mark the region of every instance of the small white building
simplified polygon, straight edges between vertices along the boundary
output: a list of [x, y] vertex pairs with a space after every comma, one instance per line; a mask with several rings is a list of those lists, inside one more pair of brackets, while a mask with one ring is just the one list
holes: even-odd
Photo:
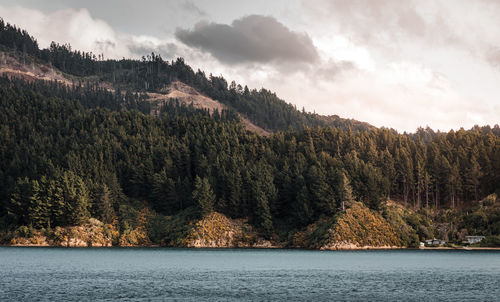
[[425, 245], [436, 245], [441, 246], [445, 244], [446, 242], [444, 240], [440, 240], [435, 238], [431, 239], [425, 241]]
[[465, 236], [465, 238], [469, 244], [473, 244], [481, 242], [485, 237], [486, 236]]

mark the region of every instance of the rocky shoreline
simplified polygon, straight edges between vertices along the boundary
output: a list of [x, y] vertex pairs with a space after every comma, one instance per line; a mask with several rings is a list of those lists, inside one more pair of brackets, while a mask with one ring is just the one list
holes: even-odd
[[175, 248], [198, 249], [287, 249], [306, 250], [329, 251], [372, 251], [395, 250], [451, 250], [474, 251], [500, 251], [500, 247], [426, 247], [416, 248], [408, 247], [386, 246], [340, 246], [336, 248], [319, 248], [291, 247], [286, 247], [281, 245], [269, 244], [246, 246], [237, 245], [233, 246], [225, 246], [203, 245], [192, 246], [188, 247], [184, 246], [172, 246], [150, 245], [124, 246], [102, 245], [89, 245], [86, 243], [79, 241], [72, 241], [67, 244], [54, 245], [47, 242], [37, 243], [0, 244], [0, 247], [31, 247], [35, 248], [40, 247], [65, 248], [76, 248], [80, 249], [91, 248]]
[[0, 246], [89, 248], [94, 247], [160, 247], [187, 248], [206, 248], [277, 249], [295, 249], [333, 251], [417, 249], [424, 250], [500, 250], [500, 248], [460, 246], [442, 247], [413, 247], [401, 241], [393, 226], [386, 221], [381, 215], [368, 209], [361, 204], [355, 203], [343, 215], [334, 219], [325, 218], [310, 225], [306, 228], [291, 234], [286, 238], [280, 238], [275, 234], [265, 237], [249, 224], [247, 219], [232, 219], [215, 211], [195, 220], [179, 220], [178, 224], [171, 226], [160, 236], [154, 237], [155, 233], [148, 229], [148, 210], [139, 212], [136, 225], [120, 229], [120, 223], [107, 224], [93, 218], [84, 224], [77, 226], [60, 227], [36, 230], [30, 227], [20, 227], [8, 235], [0, 236]]

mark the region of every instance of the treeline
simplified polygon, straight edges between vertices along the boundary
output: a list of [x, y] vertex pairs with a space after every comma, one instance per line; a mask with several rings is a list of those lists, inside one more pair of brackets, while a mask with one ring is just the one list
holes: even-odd
[[[251, 222], [266, 235], [279, 230], [301, 228], [324, 216], [333, 216], [355, 199], [376, 209], [385, 198], [401, 200], [414, 208], [459, 208], [500, 189], [500, 138], [491, 132], [484, 134], [477, 130], [452, 132], [437, 136], [429, 143], [385, 129], [378, 129], [362, 132], [329, 128], [307, 128], [302, 131], [279, 132], [267, 138], [248, 132], [231, 112], [218, 113], [211, 116], [206, 111], [193, 109], [173, 102], [166, 106], [158, 118], [142, 113], [132, 106], [128, 111], [118, 105], [124, 98], [123, 93], [112, 93], [96, 87], [64, 88], [53, 83], [39, 82], [31, 83], [3, 78], [0, 82], [0, 216], [6, 216], [13, 225], [30, 225], [41, 227], [73, 224], [86, 217], [93, 217], [106, 221], [113, 221], [120, 204], [130, 198], [146, 201], [158, 213], [172, 215], [189, 208], [204, 214], [214, 209], [231, 217], [249, 217]], [[115, 100], [92, 103], [93, 98]], [[141, 97], [137, 96], [131, 104], [138, 104]]]
[[39, 49], [37, 41], [25, 31], [9, 24], [0, 19], [0, 48], [11, 51], [25, 62], [27, 56], [32, 57], [49, 64], [68, 74], [80, 77], [89, 77], [95, 80], [102, 80], [113, 84], [115, 88], [126, 90], [159, 92], [173, 81], [179, 80], [194, 87], [206, 95], [223, 103], [229, 107], [246, 116], [256, 124], [265, 129], [273, 131], [279, 130], [284, 131], [289, 129], [300, 130], [305, 127], [330, 126], [343, 129], [362, 130], [368, 130], [374, 128], [369, 124], [336, 116], [321, 116], [314, 113], [309, 113], [304, 110], [300, 111], [294, 106], [285, 102], [277, 97], [275, 93], [264, 89], [249, 89], [233, 82], [229, 84], [222, 76], [207, 75], [199, 70], [195, 72], [180, 58], [170, 61], [163, 60], [161, 56], [153, 53], [144, 57], [140, 60], [123, 59], [119, 60], [104, 60], [104, 56], [91, 53], [72, 50], [70, 45], [61, 45], [54, 42], [46, 49]]

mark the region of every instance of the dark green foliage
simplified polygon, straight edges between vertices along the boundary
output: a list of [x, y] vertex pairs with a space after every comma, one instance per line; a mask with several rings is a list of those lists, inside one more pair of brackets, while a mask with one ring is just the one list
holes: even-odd
[[[11, 221], [19, 225], [54, 226], [80, 223], [91, 215], [109, 222], [127, 196], [147, 200], [150, 206], [161, 214], [172, 215], [194, 205], [201, 207], [203, 214], [213, 209], [234, 217], [248, 217], [264, 233], [269, 234], [276, 223], [299, 227], [312, 223], [323, 215], [330, 216], [338, 212], [343, 203], [355, 198], [376, 209], [382, 199], [390, 194], [391, 198], [400, 199], [415, 207], [461, 207], [498, 189], [499, 139], [496, 135], [462, 130], [447, 136], [437, 136], [429, 145], [384, 129], [365, 132], [353, 132], [330, 128], [307, 129], [303, 132], [284, 132], [266, 138], [247, 132], [239, 121], [222, 114], [212, 118], [205, 112], [180, 106], [167, 107], [160, 117], [152, 117], [135, 110], [117, 111], [89, 106], [85, 98], [80, 103], [81, 92], [69, 91], [66, 99], [48, 96], [57, 89], [52, 84], [30, 83], [0, 79], [1, 104], [0, 147], [0, 171], [2, 215], [9, 213]], [[201, 184], [196, 182], [196, 175], [200, 176]]]
[[255, 226], [262, 231], [262, 233], [265, 237], [269, 237], [273, 230], [272, 215], [271, 217], [270, 204], [274, 204], [274, 201], [277, 197], [277, 193], [272, 176], [267, 166], [262, 163], [259, 163], [260, 169], [258, 168], [254, 173], [254, 178], [251, 184], [251, 208], [253, 208], [253, 213], [251, 213], [252, 221]]
[[340, 207], [343, 213], [344, 212], [345, 212], [346, 207], [350, 206], [351, 204], [354, 200], [352, 188], [350, 184], [350, 181], [345, 172], [343, 171], [340, 177], [338, 185], [339, 198], [340, 202]]
[[203, 216], [208, 214], [213, 211], [214, 206], [215, 202], [215, 196], [209, 182], [207, 178], [203, 178], [203, 179], [198, 176], [196, 176], [194, 184], [194, 189], [192, 194], [192, 198], [198, 207], [200, 212]]
[[103, 185], [99, 200], [99, 212], [100, 220], [105, 223], [110, 224], [114, 223], [113, 222], [116, 218], [116, 216], [114, 208], [115, 201], [107, 185]]
[[90, 204], [89, 193], [83, 180], [72, 172], [65, 172], [55, 178], [50, 178], [44, 175], [38, 180], [31, 180], [27, 178], [19, 178], [15, 184], [7, 207], [10, 218], [18, 225], [32, 225], [36, 227], [43, 227], [61, 225], [77, 225], [86, 221], [90, 216], [88, 208]]
[[479, 202], [473, 202], [472, 206], [468, 210], [464, 216], [458, 228], [463, 228], [468, 230], [469, 234], [476, 235], [490, 236], [493, 235], [500, 235], [500, 202], [495, 194], [488, 196]]
[[183, 246], [182, 239], [186, 238], [190, 231], [191, 231], [194, 225], [189, 223], [195, 219], [199, 218], [199, 210], [195, 207], [189, 207], [179, 212], [174, 216], [157, 216], [150, 220], [150, 222], [147, 226], [148, 235], [149, 235], [153, 243], [161, 244], [167, 246]]
[[[323, 216], [332, 217], [355, 198], [373, 209], [380, 209], [380, 202], [387, 198], [399, 200], [414, 208], [465, 209], [472, 203], [500, 189], [500, 142], [498, 126], [436, 133], [429, 129], [419, 129], [416, 134], [401, 135], [390, 129], [378, 129], [355, 121], [300, 112], [265, 89], [258, 91], [227, 82], [221, 77], [207, 76], [201, 71], [195, 72], [181, 59], [169, 62], [154, 54], [141, 60], [96, 60], [93, 55], [72, 51], [69, 46], [54, 45], [42, 51], [30, 35], [0, 21], [0, 46], [19, 56], [20, 52], [51, 64], [72, 75], [89, 76], [70, 86], [52, 82], [28, 82], [0, 78], [0, 217], [7, 217], [10, 224], [40, 227], [79, 224], [91, 216], [110, 222], [133, 213], [124, 205], [129, 198], [140, 200], [160, 214], [167, 215], [199, 211], [203, 215], [215, 209], [233, 218], [248, 218], [266, 236], [272, 235], [275, 227], [285, 225], [292, 229], [302, 228]], [[160, 90], [175, 80], [181, 80], [232, 109], [214, 114], [172, 101], [163, 107], [159, 116], [150, 116], [150, 106], [141, 92]], [[488, 213], [479, 209], [463, 220], [464, 226], [472, 231], [498, 234], [499, 224]], [[246, 131], [236, 112], [242, 113], [259, 125], [271, 130], [288, 130], [264, 137]], [[108, 81], [115, 86], [115, 93], [102, 88], [90, 78]], [[163, 221], [158, 221], [155, 233], [161, 232]], [[419, 229], [418, 233], [422, 238], [429, 230]]]
[[483, 247], [500, 247], [500, 235], [495, 235], [497, 236], [488, 236], [481, 241], [479, 245]]

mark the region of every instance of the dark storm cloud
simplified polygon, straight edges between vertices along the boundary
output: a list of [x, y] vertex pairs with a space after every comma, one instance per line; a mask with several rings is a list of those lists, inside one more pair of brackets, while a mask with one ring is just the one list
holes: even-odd
[[197, 23], [192, 30], [176, 29], [176, 37], [188, 46], [199, 48], [210, 53], [219, 60], [226, 63], [239, 63], [256, 62], [260, 63], [275, 62], [283, 62], [312, 63], [318, 59], [318, 53], [310, 37], [306, 34], [294, 32], [272, 17], [257, 15], [251, 15], [233, 21], [231, 25], [203, 22]]

